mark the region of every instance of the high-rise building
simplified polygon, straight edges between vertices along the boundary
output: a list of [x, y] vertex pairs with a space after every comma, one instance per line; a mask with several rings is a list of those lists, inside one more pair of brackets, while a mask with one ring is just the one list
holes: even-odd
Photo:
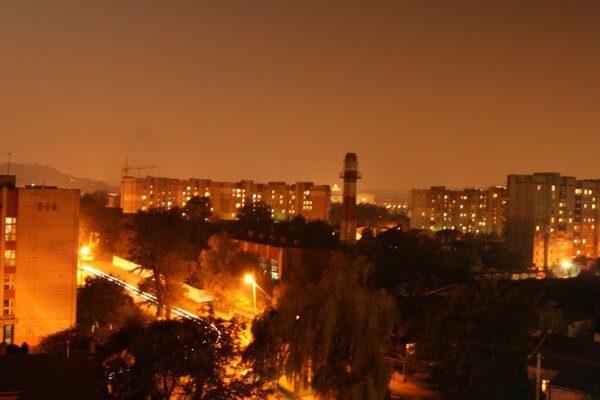
[[598, 231], [597, 222], [599, 218], [600, 198], [600, 180], [577, 180], [573, 177], [563, 176], [557, 173], [535, 173], [531, 175], [508, 175], [508, 192], [509, 204], [507, 218], [507, 243], [510, 250], [518, 251], [539, 267], [549, 267], [562, 264], [567, 265], [577, 256], [595, 258], [599, 257], [598, 246]]
[[474, 188], [458, 190], [452, 190], [442, 186], [435, 186], [428, 189], [413, 189], [411, 207], [411, 227], [417, 229], [425, 229], [435, 231], [447, 229], [456, 229], [464, 232], [503, 235], [505, 223], [506, 197], [506, 188], [499, 186], [484, 188]]
[[76, 308], [78, 228], [80, 194], [78, 190], [39, 186], [16, 188], [14, 176], [1, 176], [0, 181], [0, 255], [0, 272], [3, 282], [0, 292], [2, 307], [0, 318], [0, 327], [3, 341], [7, 343], [19, 343], [26, 342], [31, 345], [36, 345], [43, 336], [74, 326], [76, 315]]
[[147, 210], [153, 208], [169, 208], [177, 206], [182, 207], [194, 196], [209, 197], [214, 218], [224, 220], [230, 220], [235, 219], [240, 209], [249, 202], [263, 202], [271, 207], [274, 219], [281, 220], [302, 216], [309, 220], [322, 220], [327, 221], [329, 217], [331, 191], [329, 185], [316, 185], [311, 182], [297, 182], [291, 185], [282, 182], [255, 183], [249, 179], [238, 182], [221, 182], [204, 179], [184, 179], [153, 177], [149, 176], [144, 178], [124, 176], [121, 183], [121, 206], [124, 213], [134, 213], [140, 210]]

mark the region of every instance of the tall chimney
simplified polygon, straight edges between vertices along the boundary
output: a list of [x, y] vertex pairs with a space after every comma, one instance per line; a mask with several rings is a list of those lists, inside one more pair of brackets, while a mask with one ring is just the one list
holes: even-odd
[[358, 161], [355, 153], [347, 153], [344, 160], [344, 167], [343, 171], [339, 176], [344, 179], [343, 194], [343, 204], [341, 212], [340, 241], [344, 244], [354, 245], [356, 241], [356, 227], [357, 229], [356, 210], [357, 180], [361, 177], [358, 171]]

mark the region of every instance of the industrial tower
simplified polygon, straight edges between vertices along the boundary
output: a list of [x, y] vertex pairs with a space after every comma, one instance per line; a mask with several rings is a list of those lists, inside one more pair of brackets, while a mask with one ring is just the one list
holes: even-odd
[[358, 168], [358, 161], [355, 153], [347, 153], [344, 160], [344, 168], [342, 173], [340, 173], [340, 177], [344, 179], [343, 194], [343, 203], [341, 212], [340, 241], [344, 244], [351, 245], [356, 243], [356, 227], [357, 229], [356, 210], [357, 180], [361, 178]]

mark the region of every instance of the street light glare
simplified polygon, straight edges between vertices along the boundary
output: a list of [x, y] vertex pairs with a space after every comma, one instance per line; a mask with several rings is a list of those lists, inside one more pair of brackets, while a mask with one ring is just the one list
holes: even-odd
[[245, 282], [250, 284], [255, 285], [256, 283], [252, 275], [249, 274], [245, 276], [244, 279]]
[[572, 267], [572, 263], [570, 261], [566, 260], [562, 260], [561, 265], [563, 269], [570, 269]]

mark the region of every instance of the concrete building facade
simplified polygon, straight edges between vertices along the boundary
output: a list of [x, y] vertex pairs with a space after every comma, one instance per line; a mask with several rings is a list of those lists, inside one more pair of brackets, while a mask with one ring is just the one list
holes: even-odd
[[413, 189], [412, 193], [411, 228], [435, 231], [447, 229], [455, 229], [470, 233], [477, 233], [503, 235], [505, 224], [506, 198], [506, 189], [501, 186], [497, 186], [486, 188], [472, 188], [460, 190], [452, 190], [442, 186], [435, 186], [428, 189]]
[[600, 180], [578, 180], [573, 177], [563, 176], [557, 173], [535, 173], [531, 175], [508, 175], [508, 186], [507, 243], [510, 250], [517, 251], [530, 259], [535, 266], [544, 268], [560, 265], [568, 266], [574, 257], [581, 256], [595, 258], [599, 257], [598, 246], [599, 239], [597, 225], [600, 206]]
[[309, 220], [322, 220], [327, 221], [329, 217], [331, 191], [329, 185], [316, 185], [311, 182], [297, 182], [291, 185], [283, 182], [256, 183], [250, 180], [245, 180], [237, 182], [221, 182], [204, 179], [185, 179], [153, 177], [149, 176], [144, 178], [124, 176], [121, 182], [121, 206], [124, 213], [134, 213], [140, 210], [147, 210], [151, 208], [168, 208], [177, 206], [182, 207], [194, 196], [208, 197], [211, 201], [212, 211], [214, 219], [229, 220], [235, 219], [239, 210], [248, 202], [263, 202], [271, 207], [274, 219], [281, 220], [302, 216]]
[[0, 274], [3, 278], [3, 284], [0, 290], [0, 297], [2, 301], [2, 312], [0, 316], [0, 327], [3, 341], [7, 343], [27, 343], [35, 346], [43, 336], [74, 326], [76, 315], [76, 308], [78, 228], [80, 194], [79, 190], [32, 186], [24, 188], [14, 188], [14, 179], [2, 179], [1, 195], [0, 240]]

